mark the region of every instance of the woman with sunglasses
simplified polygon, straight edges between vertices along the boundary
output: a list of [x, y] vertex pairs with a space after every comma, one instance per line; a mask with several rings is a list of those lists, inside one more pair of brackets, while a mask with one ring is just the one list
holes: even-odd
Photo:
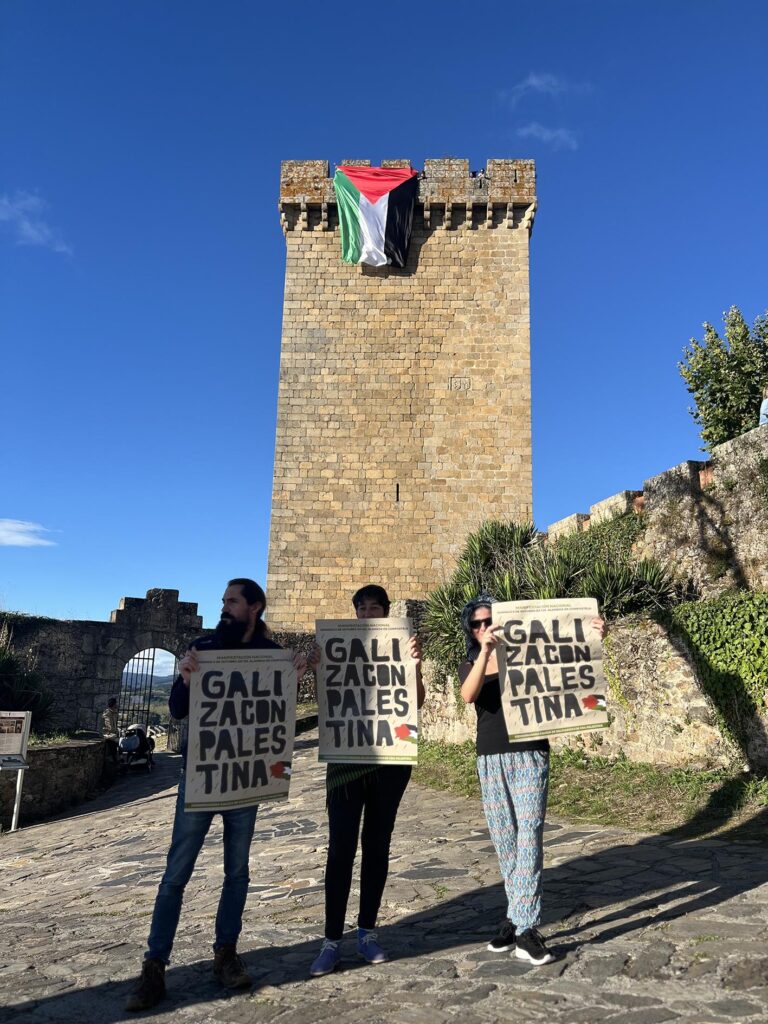
[[[541, 914], [543, 857], [543, 830], [547, 800], [549, 765], [549, 741], [544, 739], [513, 743], [509, 741], [501, 703], [501, 694], [496, 648], [501, 643], [500, 626], [493, 627], [491, 605], [495, 599], [489, 593], [481, 593], [463, 608], [461, 622], [467, 643], [467, 658], [458, 669], [462, 699], [475, 705], [477, 716], [477, 765], [483, 805], [491, 837], [497, 854], [508, 901], [507, 917], [487, 948], [494, 952], [506, 952], [514, 949], [516, 957], [535, 965], [546, 964], [554, 959], [537, 928]], [[605, 631], [604, 619], [596, 618], [591, 622], [602, 638]]]
[[503, 953], [514, 950], [516, 957], [537, 966], [554, 960], [537, 928], [540, 920], [543, 860], [543, 828], [546, 808], [549, 764], [549, 741], [544, 739], [513, 743], [509, 741], [502, 708], [496, 648], [501, 641], [497, 627], [492, 626], [491, 604], [496, 599], [487, 593], [481, 593], [463, 608], [461, 622], [467, 643], [467, 658], [458, 668], [462, 698], [475, 706], [477, 717], [477, 766], [484, 810], [491, 837], [497, 854], [508, 901], [507, 916], [487, 948], [493, 952]]

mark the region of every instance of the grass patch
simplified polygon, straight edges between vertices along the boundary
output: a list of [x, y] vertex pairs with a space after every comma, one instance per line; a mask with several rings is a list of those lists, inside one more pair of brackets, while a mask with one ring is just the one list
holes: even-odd
[[471, 741], [460, 744], [446, 744], [435, 742], [427, 742], [420, 739], [418, 749], [418, 764], [415, 768], [413, 777], [416, 782], [434, 789], [447, 790], [455, 794], [479, 798], [480, 793], [476, 767], [475, 744]]
[[28, 741], [28, 746], [39, 746], [60, 743], [66, 743], [72, 741], [73, 734], [63, 731], [53, 731], [42, 733], [31, 732]]
[[[588, 823], [652, 832], [678, 831], [681, 837], [729, 832], [732, 838], [765, 840], [768, 802], [768, 779], [721, 771], [702, 771], [668, 768], [632, 762], [626, 759], [589, 758], [580, 751], [566, 750], [551, 754], [549, 813], [575, 823]], [[464, 796], [479, 798], [474, 742], [453, 745], [431, 742], [419, 742], [419, 764], [413, 777], [417, 783]]]

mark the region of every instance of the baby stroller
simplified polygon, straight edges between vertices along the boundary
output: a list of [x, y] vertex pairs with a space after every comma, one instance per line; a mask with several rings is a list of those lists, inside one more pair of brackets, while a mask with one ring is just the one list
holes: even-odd
[[144, 770], [148, 772], [152, 770], [154, 764], [153, 757], [153, 751], [155, 747], [155, 742], [153, 738], [147, 736], [142, 726], [135, 723], [128, 727], [119, 741], [119, 750], [120, 762], [125, 770]]

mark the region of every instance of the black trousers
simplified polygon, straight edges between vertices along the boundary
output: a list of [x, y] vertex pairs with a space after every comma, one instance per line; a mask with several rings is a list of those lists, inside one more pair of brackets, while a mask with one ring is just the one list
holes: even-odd
[[358, 926], [367, 930], [375, 927], [388, 872], [391, 838], [399, 805], [411, 776], [411, 766], [381, 765], [374, 771], [331, 792], [328, 803], [329, 823], [329, 844], [325, 877], [325, 938], [335, 941], [341, 940], [344, 930], [345, 918], [362, 817], [362, 835], [361, 888]]

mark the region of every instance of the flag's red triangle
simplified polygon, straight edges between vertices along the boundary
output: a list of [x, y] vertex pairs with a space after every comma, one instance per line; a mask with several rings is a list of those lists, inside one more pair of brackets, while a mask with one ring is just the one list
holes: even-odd
[[375, 203], [386, 194], [413, 177], [417, 176], [417, 171], [407, 168], [389, 168], [341, 165], [338, 169], [346, 175], [352, 183], [371, 203]]

